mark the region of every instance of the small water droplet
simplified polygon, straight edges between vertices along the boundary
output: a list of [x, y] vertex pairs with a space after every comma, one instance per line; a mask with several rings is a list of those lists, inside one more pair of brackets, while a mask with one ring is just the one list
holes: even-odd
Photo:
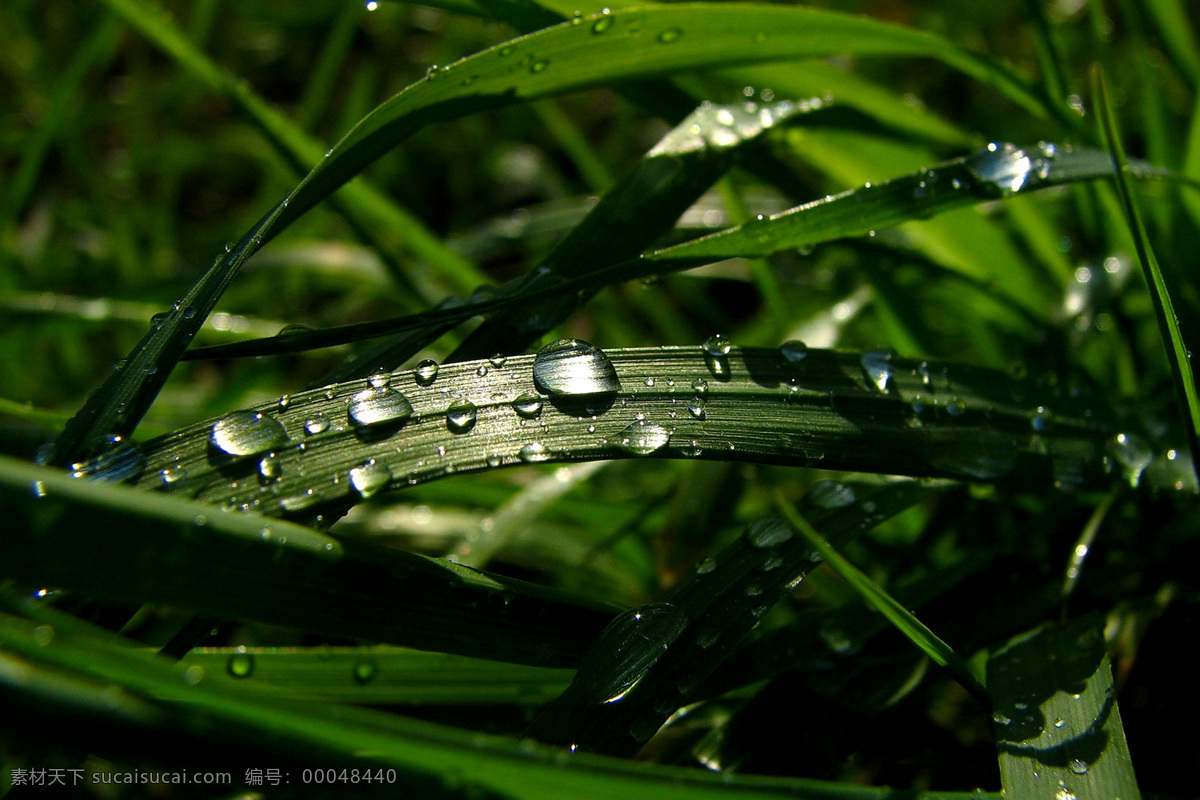
[[477, 407], [468, 399], [451, 404], [446, 411], [446, 426], [452, 433], [467, 433], [475, 426], [477, 419]]
[[608, 9], [604, 9], [605, 16], [597, 20], [592, 24], [591, 29], [592, 33], [597, 35], [602, 34], [611, 29], [615, 21], [613, 17], [607, 15], [610, 13]]
[[378, 668], [376, 664], [373, 660], [363, 660], [354, 664], [352, 672], [353, 680], [360, 685], [365, 685], [371, 682], [376, 676], [378, 672]]
[[1140, 481], [1143, 473], [1153, 460], [1153, 452], [1145, 440], [1136, 434], [1118, 433], [1109, 443], [1107, 450], [1109, 454], [1121, 468], [1124, 476], [1131, 486], [1136, 488]]
[[692, 389], [699, 394], [703, 394], [707, 392], [709, 387], [707, 381], [701, 378], [695, 380], [692, 384]]
[[705, 420], [707, 416], [704, 397], [696, 396], [687, 404], [687, 410], [692, 417], [698, 420]]
[[330, 421], [325, 415], [318, 413], [307, 419], [304, 424], [304, 428], [305, 434], [310, 436], [319, 434], [327, 431], [330, 427]]
[[824, 480], [814, 483], [807, 493], [808, 501], [818, 508], [833, 510], [853, 504], [857, 499], [854, 490], [846, 484], [833, 480]]
[[381, 368], [371, 374], [368, 379], [368, 383], [371, 388], [378, 389], [384, 389], [389, 387], [391, 378], [390, 372], [385, 369]]
[[493, 367], [498, 368], [503, 367], [507, 360], [507, 357], [501, 353], [497, 353], [488, 358], [489, 362]]
[[721, 334], [716, 334], [704, 342], [703, 347], [706, 354], [714, 358], [723, 358], [729, 355], [732, 349], [732, 343]]
[[676, 42], [682, 37], [683, 33], [681, 29], [674, 27], [665, 30], [660, 33], [657, 38], [660, 43], [668, 44]]
[[631, 424], [622, 431], [618, 444], [618, 448], [635, 455], [648, 455], [660, 449], [666, 445], [670, 437], [669, 433], [661, 426], [655, 423], [644, 420], [638, 420]]
[[539, 389], [550, 394], [561, 395], [584, 395], [617, 392], [621, 385], [612, 362], [601, 350], [590, 343], [575, 339], [563, 339], [552, 343], [539, 350], [535, 358], [533, 369], [534, 380]]
[[549, 66], [549, 61], [545, 59], [537, 59], [530, 66], [529, 71], [534, 74], [543, 72]]
[[519, 452], [519, 457], [523, 462], [530, 463], [534, 463], [545, 462], [551, 458], [551, 454], [548, 448], [540, 442], [531, 442], [524, 445]]
[[213, 425], [210, 434], [210, 441], [218, 450], [232, 456], [248, 456], [279, 448], [286, 444], [288, 440], [286, 430], [278, 420], [258, 412], [250, 411], [236, 411], [226, 415]]
[[530, 393], [524, 393], [515, 399], [512, 404], [513, 407], [518, 416], [527, 419], [532, 419], [538, 417], [542, 411], [543, 405], [542, 399], [537, 395]]
[[139, 446], [133, 443], [124, 441], [121, 436], [109, 436], [106, 441], [106, 449], [97, 455], [85, 461], [72, 464], [70, 473], [72, 477], [104, 482], [120, 482], [136, 478], [144, 471], [147, 461], [145, 454]]
[[413, 407], [406, 397], [400, 392], [391, 388], [384, 389], [366, 389], [354, 395], [347, 407], [348, 418], [355, 426], [368, 426], [386, 423], [400, 424], [412, 417]]
[[273, 453], [269, 453], [260, 460], [258, 466], [258, 473], [260, 482], [264, 484], [269, 484], [278, 481], [282, 476], [283, 471], [282, 464], [277, 454]]
[[757, 549], [766, 549], [774, 547], [788, 541], [793, 537], [793, 533], [783, 520], [775, 517], [770, 517], [753, 522], [745, 531], [744, 538], [749, 545]]
[[418, 363], [414, 371], [414, 379], [417, 384], [421, 386], [430, 386], [435, 380], [438, 374], [439, 369], [439, 365], [437, 361], [430, 359], [425, 359]]
[[705, 557], [696, 565], [696, 573], [700, 575], [708, 574], [712, 572], [717, 568], [717, 561], [711, 557]]
[[1009, 143], [991, 143], [984, 149], [966, 159], [966, 166], [985, 191], [989, 191], [999, 196], [1008, 196], [1024, 189], [1032, 178], [1036, 178], [1033, 161], [1025, 151]]
[[246, 652], [240, 647], [237, 652], [231, 654], [227, 662], [226, 668], [229, 675], [236, 678], [246, 678], [251, 676], [255, 668], [255, 658], [253, 654]]
[[1065, 724], [1065, 720], [1061, 718], [1056, 718], [1053, 723], [1055, 728], [1062, 728]]
[[366, 462], [349, 470], [348, 477], [351, 486], [361, 497], [366, 498], [370, 497], [386, 487], [390, 482], [392, 478], [391, 470], [387, 465], [379, 462], [375, 459], [371, 459]]
[[808, 354], [808, 347], [804, 342], [797, 340], [788, 340], [779, 346], [781, 355], [790, 363], [795, 364], [804, 360]]
[[1069, 769], [1075, 774], [1080, 775], [1084, 775], [1088, 773], [1090, 767], [1088, 763], [1080, 759], [1076, 758], [1071, 760], [1068, 764]]
[[893, 355], [890, 351], [872, 350], [863, 353], [860, 359], [861, 369], [868, 380], [879, 392], [886, 393], [893, 377], [894, 372], [892, 363]]

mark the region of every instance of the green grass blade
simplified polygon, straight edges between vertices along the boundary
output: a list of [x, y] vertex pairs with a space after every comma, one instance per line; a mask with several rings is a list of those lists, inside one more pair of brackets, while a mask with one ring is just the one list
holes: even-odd
[[226, 512], [205, 504], [100, 482], [73, 480], [60, 472], [5, 459], [0, 460], [0, 491], [13, 522], [2, 538], [5, 554], [0, 573], [25, 584], [65, 588], [115, 600], [133, 602], [158, 601], [195, 610], [217, 618], [258, 620], [341, 637], [349, 636], [421, 648], [552, 666], [573, 665], [589, 640], [612, 617], [612, 610], [599, 604], [578, 602], [563, 593], [482, 573], [408, 553], [341, 541], [304, 527], [251, 514]]
[[[206, 421], [146, 444], [138, 484], [237, 508], [303, 517], [346, 507], [387, 488], [408, 486], [462, 472], [529, 463], [643, 457], [706, 458], [1045, 485], [1055, 483], [1105, 486], [1109, 480], [1104, 464], [1109, 440], [1119, 431], [1102, 404], [1065, 396], [1061, 387], [1033, 386], [992, 370], [919, 362], [876, 352], [861, 354], [799, 349], [729, 348], [713, 343], [708, 348], [617, 348], [606, 352], [622, 388], [606, 397], [542, 395], [533, 380], [534, 356], [511, 356], [497, 364], [487, 360], [442, 365], [435, 373], [410, 371], [293, 394], [282, 403], [265, 404], [222, 421]], [[214, 451], [214, 432], [261, 413], [257, 426], [273, 435], [237, 458]], [[377, 425], [355, 424], [349, 412], [356, 402], [375, 399], [412, 406], [411, 413]], [[91, 475], [112, 474], [117, 465], [99, 461], [82, 472]], [[470, 401], [465, 421], [455, 422], [451, 406]], [[1039, 424], [1038, 408], [1053, 409], [1054, 425]]]
[[[766, 518], [751, 524], [737, 541], [699, 567], [658, 602], [634, 608], [617, 617], [593, 644], [570, 687], [525, 732], [540, 741], [586, 751], [633, 757], [671, 714], [694, 700], [694, 693], [786, 591], [821, 563], [821, 558], [779, 518]], [[909, 482], [872, 486], [827, 482], [816, 485], [807, 501], [815, 520], [831, 539], [844, 542], [933, 493], [934, 487]]]
[[[1151, 245], [1127, 176], [1130, 168], [1108, 97], [1102, 73], [1098, 69], [1094, 74], [1094, 92], [1104, 138], [1116, 166], [1115, 177], [1126, 221], [1133, 236], [1137, 256], [1153, 302], [1159, 330], [1168, 360], [1189, 447], [1193, 455], [1200, 452], [1200, 397], [1191, 363], [1191, 351], [1184, 339], [1168, 287]], [[1200, 479], [1200, 462], [1193, 464]]]
[[906, 637], [932, 660], [949, 671], [959, 683], [986, 707], [988, 700], [986, 690], [964, 660], [959, 655], [901, 604], [841, 555], [829, 541], [814, 529], [813, 525], [796, 511], [781, 497], [777, 497], [777, 503], [791, 527], [800, 533], [830, 567], [840, 576], [872, 607], [878, 610]]
[[1086, 616], [1062, 630], [1050, 624], [1015, 637], [992, 655], [988, 667], [988, 684], [993, 700], [993, 722], [1005, 796], [1042, 800], [1095, 797], [1136, 800], [1141, 797], [1127, 748], [1100, 619]]
[[[11, 719], [33, 740], [53, 729], [56, 742], [83, 730], [94, 747], [98, 731], [111, 758], [123, 757], [122, 743], [136, 740], [141, 755], [149, 739], [163, 745], [156, 750], [166, 763], [204, 770], [237, 768], [231, 786], [243, 787], [247, 768], [278, 764], [297, 783], [304, 768], [396, 770], [392, 779], [356, 785], [355, 792], [394, 798], [399, 787], [426, 797], [500, 796], [531, 800], [556, 800], [566, 795], [583, 800], [600, 800], [618, 795], [631, 800], [720, 800], [729, 796], [784, 797], [818, 800], [962, 800], [980, 795], [908, 792], [848, 786], [820, 781], [711, 774], [695, 770], [636, 764], [583, 754], [564, 760], [560, 751], [363, 709], [297, 703], [274, 693], [253, 690], [222, 674], [169, 662], [110, 642], [108, 637], [81, 625], [51, 626], [0, 613], [0, 691]], [[83, 719], [92, 726], [65, 725]]]

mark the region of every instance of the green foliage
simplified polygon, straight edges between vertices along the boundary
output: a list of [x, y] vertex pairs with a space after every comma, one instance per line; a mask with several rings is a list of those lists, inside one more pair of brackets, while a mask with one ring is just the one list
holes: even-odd
[[[414, 4], [106, 0], [79, 7], [10, 0], [0, 6], [0, 85], [13, 110], [0, 121], [1, 493], [5, 517], [0, 536], [0, 795], [50, 768], [90, 770], [76, 788], [92, 797], [158, 797], [149, 785], [97, 786], [94, 775], [134, 771], [230, 771], [229, 785], [187, 788], [180, 796], [432, 796], [695, 798], [769, 795], [822, 798], [979, 797], [1188, 796], [1189, 741], [1164, 721], [1200, 713], [1200, 693], [1170, 650], [1198, 615], [1195, 445], [1200, 406], [1191, 362], [1200, 292], [1188, 267], [1200, 229], [1200, 47], [1179, 1], [972, 5], [879, 6], [469, 0]], [[386, 779], [312, 786], [301, 776], [313, 769], [368, 770]], [[287, 785], [251, 780], [268, 767], [288, 774]]]

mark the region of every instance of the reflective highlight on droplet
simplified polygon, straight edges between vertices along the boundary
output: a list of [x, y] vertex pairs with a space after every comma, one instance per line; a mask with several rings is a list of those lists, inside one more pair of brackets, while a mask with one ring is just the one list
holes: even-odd
[[606, 393], [618, 391], [621, 387], [615, 368], [606, 354], [590, 343], [575, 339], [563, 339], [552, 343], [538, 351], [534, 362], [533, 375], [536, 386], [547, 394], [564, 395], [582, 395]]
[[279, 448], [287, 443], [288, 437], [283, 425], [277, 420], [258, 412], [248, 411], [235, 411], [225, 416], [213, 425], [210, 434], [210, 441], [217, 450], [232, 456], [244, 456], [256, 454]]

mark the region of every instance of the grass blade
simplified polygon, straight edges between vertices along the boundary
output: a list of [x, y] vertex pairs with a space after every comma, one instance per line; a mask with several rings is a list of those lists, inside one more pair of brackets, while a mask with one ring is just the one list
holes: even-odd
[[1086, 616], [1060, 631], [1050, 624], [1017, 636], [992, 655], [988, 669], [988, 682], [993, 700], [994, 728], [1005, 796], [1051, 800], [1073, 797], [1098, 797], [1137, 800], [1141, 797], [1133, 771], [1117, 702], [1100, 619]]
[[[1096, 103], [1104, 138], [1116, 166], [1115, 179], [1126, 220], [1134, 240], [1135, 250], [1153, 303], [1160, 333], [1168, 360], [1190, 451], [1195, 456], [1200, 450], [1200, 400], [1191, 363], [1191, 351], [1184, 339], [1168, 287], [1151, 245], [1127, 176], [1130, 168], [1107, 94], [1102, 71], [1096, 70], [1093, 74]], [[1200, 479], [1200, 463], [1192, 462]]]

